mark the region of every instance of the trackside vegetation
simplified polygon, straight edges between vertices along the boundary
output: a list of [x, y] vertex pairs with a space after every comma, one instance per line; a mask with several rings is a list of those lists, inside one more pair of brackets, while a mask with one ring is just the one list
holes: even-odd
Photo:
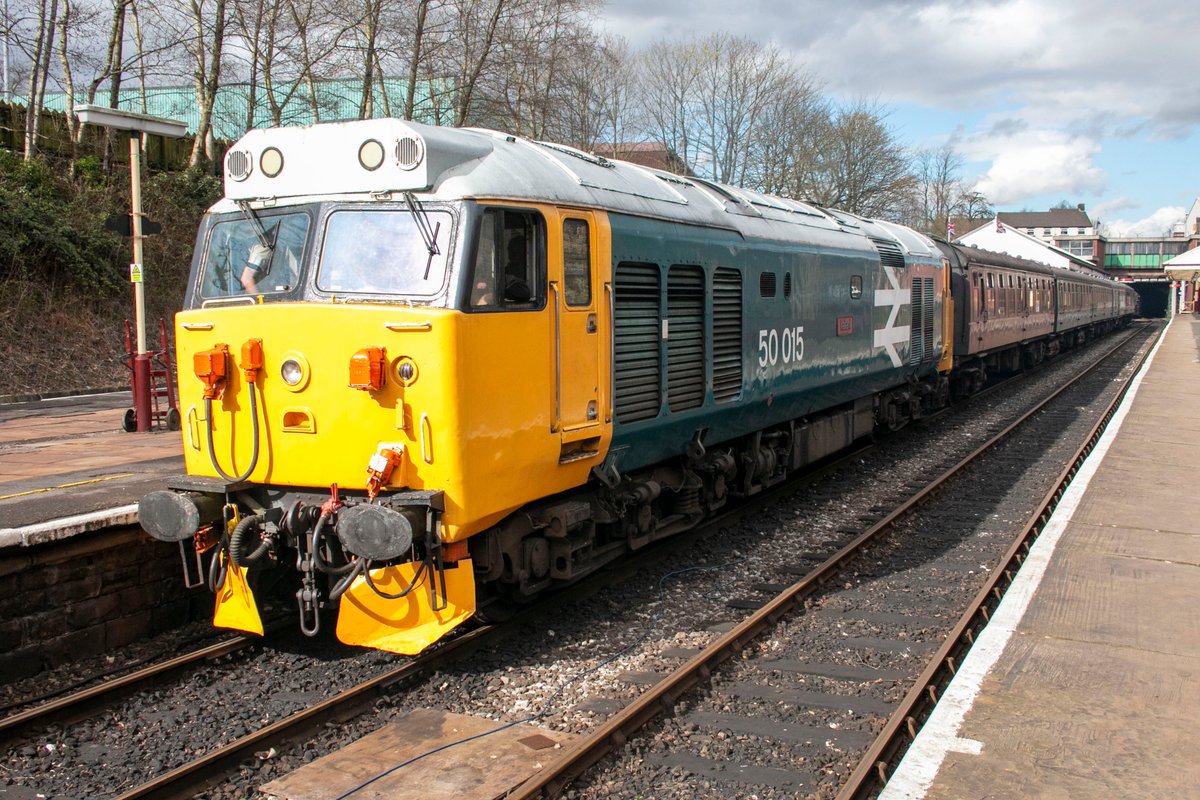
[[[0, 397], [33, 393], [54, 393], [127, 384], [123, 322], [133, 316], [133, 291], [129, 279], [131, 240], [104, 228], [108, 216], [129, 214], [130, 193], [127, 167], [119, 166], [105, 172], [99, 157], [87, 156], [78, 160], [35, 158], [28, 160], [0, 148]], [[158, 348], [157, 319], [166, 318], [169, 331], [174, 312], [180, 308], [197, 224], [205, 208], [221, 195], [220, 180], [198, 169], [179, 172], [151, 172], [143, 178], [144, 215], [163, 224], [162, 234], [145, 239], [147, 318], [151, 323], [150, 348]]]

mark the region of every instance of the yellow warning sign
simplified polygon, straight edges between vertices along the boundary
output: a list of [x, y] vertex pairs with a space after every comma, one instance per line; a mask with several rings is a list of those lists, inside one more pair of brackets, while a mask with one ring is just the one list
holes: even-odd
[[143, 276], [142, 265], [138, 263], [131, 263], [129, 268], [130, 274], [130, 282], [135, 283], [139, 283], [143, 282]]

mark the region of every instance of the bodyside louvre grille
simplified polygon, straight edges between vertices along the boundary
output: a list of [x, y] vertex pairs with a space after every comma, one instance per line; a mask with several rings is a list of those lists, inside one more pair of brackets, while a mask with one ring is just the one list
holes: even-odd
[[736, 399], [741, 395], [743, 377], [742, 342], [742, 275], [737, 269], [717, 268], [713, 277], [713, 394], [716, 401], [728, 401]]
[[923, 299], [924, 311], [923, 318], [924, 360], [930, 361], [940, 357], [940, 353], [935, 353], [934, 331], [935, 319], [934, 296], [934, 278], [925, 278], [923, 282]]
[[911, 308], [910, 349], [909, 364], [917, 364], [934, 359], [934, 278], [914, 278], [911, 285], [910, 298]]
[[704, 272], [700, 267], [675, 265], [668, 270], [667, 312], [668, 324], [667, 355], [668, 378], [667, 383], [668, 407], [673, 412], [699, 407], [703, 404], [705, 383], [704, 334], [704, 311], [705, 289]]
[[614, 375], [614, 403], [617, 422], [626, 423], [657, 417], [661, 402], [662, 380], [660, 358], [661, 327], [659, 318], [660, 274], [657, 264], [618, 264], [614, 284], [614, 344], [615, 352]]
[[910, 296], [910, 309], [911, 313], [910, 332], [910, 343], [909, 364], [919, 364], [922, 360], [924, 349], [924, 322], [925, 312], [922, 288], [922, 279], [913, 278], [911, 283]]
[[903, 253], [898, 244], [892, 241], [874, 238], [872, 236], [871, 240], [875, 246], [879, 254], [881, 263], [886, 267], [903, 270], [905, 266], [905, 262]]

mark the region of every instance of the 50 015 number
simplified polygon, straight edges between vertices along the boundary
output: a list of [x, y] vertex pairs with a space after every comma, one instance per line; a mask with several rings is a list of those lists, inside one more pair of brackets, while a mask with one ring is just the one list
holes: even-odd
[[781, 365], [786, 366], [800, 362], [804, 355], [803, 325], [780, 329], [758, 330], [758, 360], [760, 368]]

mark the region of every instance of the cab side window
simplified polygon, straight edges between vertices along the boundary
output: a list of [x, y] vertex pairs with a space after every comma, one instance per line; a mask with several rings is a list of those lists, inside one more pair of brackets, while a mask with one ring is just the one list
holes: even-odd
[[534, 212], [511, 209], [490, 208], [485, 210], [479, 226], [468, 301], [471, 311], [527, 310], [544, 306], [545, 290], [544, 270], [545, 234], [541, 217]]
[[563, 265], [566, 303], [570, 306], [585, 307], [591, 305], [591, 263], [590, 236], [588, 222], [582, 219], [568, 218], [563, 221]]

